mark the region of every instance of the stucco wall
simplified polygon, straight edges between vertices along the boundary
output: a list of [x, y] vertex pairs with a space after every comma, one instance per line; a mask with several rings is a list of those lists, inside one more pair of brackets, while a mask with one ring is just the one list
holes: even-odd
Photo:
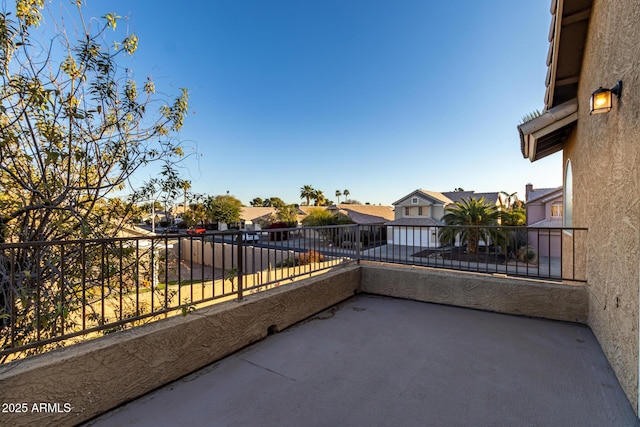
[[[638, 299], [640, 276], [640, 96], [640, 4], [637, 0], [618, 0], [614, 1], [594, 0], [579, 86], [579, 114], [577, 127], [563, 149], [564, 163], [570, 158], [573, 171], [573, 226], [588, 227], [588, 253], [589, 324], [597, 337], [622, 386], [636, 410], [638, 406]], [[607, 114], [589, 116], [589, 96], [598, 87], [613, 87], [618, 80], [623, 80], [622, 99], [618, 102], [615, 98], [613, 109]]]
[[392, 265], [386, 265], [362, 262], [361, 287], [362, 292], [427, 302], [479, 309], [496, 312], [583, 323], [587, 323], [587, 293], [585, 287], [556, 284], [538, 281], [510, 278], [498, 275], [488, 275], [450, 271], [427, 268]]
[[540, 221], [545, 219], [545, 207], [543, 203], [539, 202], [535, 202], [527, 205], [527, 225], [533, 224]]
[[[178, 316], [69, 347], [0, 367], [0, 403], [27, 403], [27, 413], [1, 413], [0, 425], [23, 426], [44, 425], [74, 425], [205, 366], [266, 336], [270, 328], [281, 330], [354, 295], [360, 283], [360, 268], [352, 265], [321, 276], [250, 296], [241, 302], [231, 301], [195, 311], [185, 317]], [[59, 403], [60, 413], [32, 411], [34, 403]], [[71, 411], [65, 412], [65, 402], [71, 406]]]

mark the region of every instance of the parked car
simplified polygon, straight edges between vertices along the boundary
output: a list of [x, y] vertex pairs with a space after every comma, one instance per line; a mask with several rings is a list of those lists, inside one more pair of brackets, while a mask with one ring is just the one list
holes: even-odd
[[192, 235], [203, 234], [206, 232], [206, 228], [203, 226], [193, 226], [188, 228], [187, 233], [188, 234]]
[[165, 230], [166, 233], [178, 233], [179, 231], [179, 229], [177, 225], [175, 224], [168, 226]]
[[242, 240], [245, 242], [254, 241], [258, 241], [260, 240], [260, 236], [254, 232], [246, 232], [242, 234]]

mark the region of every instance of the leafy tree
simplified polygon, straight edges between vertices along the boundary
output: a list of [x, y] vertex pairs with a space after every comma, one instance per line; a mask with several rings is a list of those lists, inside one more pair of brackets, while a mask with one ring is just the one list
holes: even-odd
[[[44, 0], [18, 0], [14, 19], [4, 5], [0, 14], [0, 188], [12, 190], [0, 196], [0, 241], [15, 243], [109, 237], [115, 236], [135, 211], [133, 202], [147, 198], [143, 195], [164, 185], [165, 190], [178, 185], [173, 164], [184, 152], [173, 134], [182, 127], [187, 113], [188, 92], [184, 88], [175, 100], [167, 103], [156, 95], [153, 80], [147, 79], [139, 86], [129, 69], [117, 66], [120, 57], [134, 54], [139, 43], [136, 34], [121, 34], [120, 16], [110, 13], [100, 19], [84, 19], [82, 1], [71, 3], [77, 7], [78, 19], [75, 23], [66, 18], [47, 17], [48, 29], [38, 29], [43, 22]], [[115, 245], [101, 244], [79, 249], [78, 245], [21, 246], [0, 254], [0, 345], [8, 342], [5, 325], [15, 295], [20, 295], [21, 304], [14, 306], [14, 320], [15, 342], [27, 342], [38, 324], [40, 338], [54, 337], [63, 318], [67, 327], [72, 327], [73, 319], [68, 313], [81, 301], [80, 288], [88, 289], [95, 282], [110, 286], [104, 272], [118, 267], [102, 264], [125, 256], [122, 269], [130, 268], [131, 252]], [[140, 168], [155, 163], [164, 165], [159, 178], [138, 188], [130, 188], [130, 179]], [[109, 198], [126, 189], [133, 195], [128, 200], [117, 201]], [[130, 281], [126, 269], [120, 285], [126, 287]], [[86, 273], [80, 287], [81, 270]], [[60, 298], [45, 298], [49, 295], [60, 295]]]
[[256, 207], [262, 207], [264, 202], [262, 198], [259, 197], [255, 197], [250, 203], [251, 206]]
[[522, 226], [526, 225], [526, 212], [524, 208], [513, 205], [512, 209], [505, 211], [501, 214], [502, 222], [501, 220], [502, 225], [509, 226]]
[[242, 206], [241, 201], [231, 195], [219, 195], [214, 197], [209, 197], [205, 202], [207, 216], [211, 221], [230, 224], [240, 221], [240, 213]]
[[312, 209], [302, 221], [303, 226], [323, 226], [332, 225], [353, 224], [353, 222], [347, 215], [340, 213], [335, 214], [335, 215], [326, 209], [316, 208], [318, 209]]
[[295, 205], [285, 205], [277, 208], [275, 216], [275, 220], [280, 222], [284, 222], [288, 223], [293, 227], [297, 226], [298, 210]]
[[268, 207], [281, 208], [287, 206], [287, 205], [283, 200], [278, 197], [270, 197], [264, 201], [263, 206]]
[[315, 197], [314, 196], [316, 191], [311, 185], [304, 185], [300, 190], [300, 198], [306, 200], [306, 205], [309, 206], [310, 204], [310, 200]]
[[207, 212], [204, 204], [200, 203], [193, 203], [189, 205], [189, 209], [184, 212], [182, 217], [188, 227], [190, 227], [203, 222], [207, 219]]
[[[0, 153], [0, 187], [12, 189], [12, 197], [0, 199], [0, 210], [6, 240], [21, 242], [111, 236], [118, 230], [96, 216], [95, 205], [115, 191], [125, 189], [131, 176], [140, 168], [152, 162], [163, 161], [166, 167], [163, 172], [168, 179], [174, 178], [170, 159], [183, 153], [182, 149], [169, 134], [181, 128], [187, 111], [187, 93], [185, 89], [173, 104], [161, 106], [159, 117], [154, 120], [150, 113], [155, 91], [153, 82], [147, 79], [140, 91], [130, 72], [117, 67], [118, 56], [133, 54], [137, 47], [137, 38], [133, 33], [116, 40], [113, 46], [107, 44], [119, 18], [112, 14], [107, 14], [101, 26], [94, 34], [81, 18], [76, 41], [61, 27], [50, 28], [57, 33], [51, 45], [41, 43], [31, 34], [37, 34], [36, 27], [42, 23], [41, 2], [31, 2], [18, 2], [17, 21], [11, 20], [5, 10], [0, 21]], [[134, 198], [150, 188], [133, 189]], [[78, 13], [82, 14], [81, 2], [77, 2]], [[162, 182], [168, 186], [176, 183]]]
[[460, 187], [455, 188], [453, 191], [456, 192], [464, 192], [464, 189]]
[[478, 250], [478, 243], [480, 239], [487, 241], [491, 238], [498, 243], [504, 243], [505, 239], [500, 230], [488, 228], [481, 228], [484, 226], [493, 226], [498, 225], [501, 213], [494, 204], [489, 203], [482, 196], [480, 199], [472, 198], [463, 199], [447, 207], [446, 212], [442, 219], [447, 226], [440, 230], [439, 237], [441, 244], [445, 244], [453, 240], [456, 235], [460, 235], [462, 242], [467, 244], [467, 249], [470, 254], [476, 254]]

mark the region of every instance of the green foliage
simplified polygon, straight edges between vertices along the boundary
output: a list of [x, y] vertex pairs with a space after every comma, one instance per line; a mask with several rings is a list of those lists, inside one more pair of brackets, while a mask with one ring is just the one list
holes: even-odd
[[232, 287], [232, 291], [235, 291], [235, 280], [238, 275], [238, 269], [239, 268], [236, 267], [228, 269], [224, 272], [224, 279], [229, 281]]
[[297, 220], [298, 214], [298, 210], [295, 205], [284, 205], [276, 209], [275, 221], [288, 223], [290, 227], [296, 227], [298, 222]]
[[[98, 20], [84, 18], [82, 1], [72, 2], [77, 8], [77, 23], [68, 17], [43, 16], [44, 4], [44, 0], [17, 0], [14, 20], [4, 5], [0, 16], [0, 188], [11, 190], [0, 192], [0, 242], [23, 243], [91, 238], [114, 237], [134, 215], [140, 215], [133, 205], [151, 192], [170, 192], [179, 182], [174, 165], [184, 153], [173, 133], [182, 127], [188, 110], [188, 93], [184, 88], [174, 101], [155, 98], [153, 84], [148, 78], [142, 93], [138, 91], [133, 72], [117, 64], [121, 56], [134, 53], [138, 46], [136, 34], [122, 34], [118, 15], [111, 13]], [[83, 283], [90, 299], [94, 282], [107, 289], [133, 286], [133, 266], [139, 265], [141, 280], [151, 281], [144, 271], [149, 265], [146, 254], [131, 252], [115, 243], [80, 248], [76, 245], [61, 246], [19, 247], [9, 259], [5, 253], [0, 253], [0, 316], [10, 312], [12, 291], [22, 302], [14, 306], [16, 342], [26, 342], [33, 338], [35, 325], [41, 324], [40, 339], [56, 335], [62, 319], [69, 328], [78, 315], [70, 315], [82, 299], [79, 286]], [[132, 177], [140, 168], [153, 163], [163, 165], [160, 177], [140, 187], [131, 188]], [[126, 189], [133, 195], [127, 200], [115, 199], [113, 195]], [[3, 349], [9, 338], [3, 330], [0, 339]], [[34, 29], [45, 22], [49, 26], [40, 32]]]
[[311, 185], [304, 185], [300, 190], [300, 198], [305, 200], [307, 206], [310, 205], [310, 200], [315, 197], [314, 196], [316, 191]]
[[184, 317], [191, 313], [193, 313], [197, 308], [195, 304], [188, 302], [188, 300], [185, 300], [185, 303], [180, 306], [180, 311], [182, 316]]
[[317, 209], [312, 209], [302, 221], [303, 226], [318, 226], [333, 225], [334, 215], [329, 211], [325, 209], [315, 208]]
[[320, 253], [314, 250], [310, 250], [306, 252], [301, 254], [300, 254], [295, 257], [291, 257], [287, 258], [276, 264], [276, 267], [280, 268], [284, 268], [298, 266], [302, 266], [320, 262], [324, 261], [324, 256]]
[[207, 216], [211, 221], [229, 224], [237, 222], [240, 220], [240, 213], [242, 206], [241, 201], [231, 195], [220, 195], [213, 197], [209, 197], [205, 202]]
[[528, 246], [523, 246], [518, 249], [517, 254], [518, 260], [524, 262], [535, 262], [537, 259], [537, 255], [535, 251], [532, 247]]
[[191, 203], [188, 208], [182, 215], [183, 220], [187, 227], [190, 227], [203, 222], [207, 219], [207, 211], [205, 206], [201, 203]]
[[526, 225], [526, 210], [523, 208], [514, 206], [512, 209], [503, 212], [501, 216], [502, 216], [502, 225], [509, 226], [522, 226]]
[[463, 199], [447, 207], [446, 212], [442, 219], [447, 226], [440, 230], [439, 237], [441, 244], [446, 244], [454, 240], [457, 234], [460, 236], [462, 242], [467, 244], [468, 253], [475, 254], [478, 250], [478, 243], [481, 239], [486, 242], [490, 237], [495, 242], [504, 245], [505, 239], [504, 233], [497, 229], [485, 228], [481, 226], [497, 226], [502, 214], [495, 205], [491, 204], [482, 197], [480, 199], [472, 198]]
[[520, 123], [521, 124], [523, 124], [536, 118], [542, 115], [543, 114], [540, 110], [536, 109], [526, 114], [521, 118]]

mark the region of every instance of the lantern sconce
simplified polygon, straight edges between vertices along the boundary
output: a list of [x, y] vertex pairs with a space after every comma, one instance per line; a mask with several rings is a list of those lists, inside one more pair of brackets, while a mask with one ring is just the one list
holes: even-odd
[[620, 99], [622, 90], [622, 81], [618, 81], [614, 87], [610, 89], [606, 89], [602, 87], [593, 92], [590, 98], [590, 115], [597, 114], [608, 113], [612, 109], [613, 99], [612, 95], [616, 95], [617, 99]]

